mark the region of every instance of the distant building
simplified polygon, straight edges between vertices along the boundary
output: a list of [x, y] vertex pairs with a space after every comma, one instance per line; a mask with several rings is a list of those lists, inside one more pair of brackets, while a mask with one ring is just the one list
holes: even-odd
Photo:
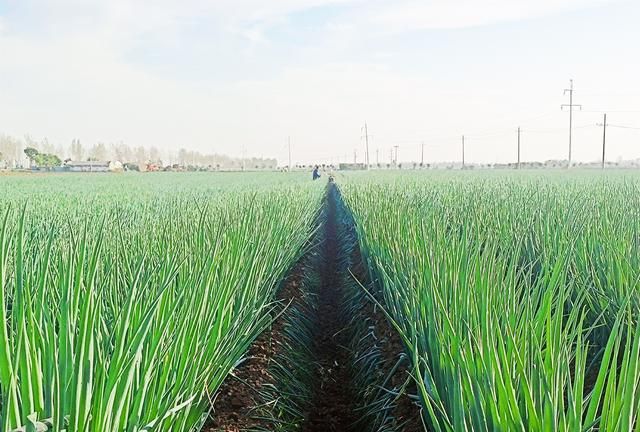
[[366, 165], [363, 163], [340, 163], [339, 166], [339, 170], [366, 170]]
[[123, 164], [119, 161], [113, 161], [109, 162], [109, 171], [114, 172], [123, 172], [124, 170]]
[[110, 172], [110, 161], [68, 161], [64, 164], [70, 172]]

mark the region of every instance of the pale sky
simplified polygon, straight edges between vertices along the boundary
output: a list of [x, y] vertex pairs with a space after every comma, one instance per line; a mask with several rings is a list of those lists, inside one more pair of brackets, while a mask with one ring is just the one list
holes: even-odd
[[[596, 125], [607, 110], [610, 124], [640, 128], [640, 2], [633, 0], [140, 0], [0, 0], [0, 134], [27, 135], [67, 145], [76, 137], [86, 145], [97, 142], [119, 142], [176, 151], [181, 147], [208, 153], [273, 157], [286, 164], [287, 136], [291, 136], [294, 163], [352, 161], [354, 150], [363, 162], [364, 146], [360, 130], [366, 120], [369, 125], [371, 162], [388, 160], [391, 147], [398, 144], [400, 161], [418, 160], [420, 143], [425, 142], [426, 162], [460, 160], [460, 135], [466, 134], [468, 162], [510, 162], [516, 158], [516, 127], [522, 126], [522, 160], [564, 159], [567, 153], [568, 114], [560, 109], [570, 77], [575, 81], [575, 103], [582, 103], [584, 111], [575, 113], [574, 160], [591, 161], [600, 158], [602, 131]], [[608, 128], [608, 159], [640, 158], [640, 129]]]

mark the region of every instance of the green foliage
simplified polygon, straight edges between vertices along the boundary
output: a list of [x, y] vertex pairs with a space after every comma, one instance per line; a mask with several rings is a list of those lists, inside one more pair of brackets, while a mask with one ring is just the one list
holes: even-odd
[[41, 153], [36, 149], [32, 147], [26, 147], [24, 152], [31, 162], [36, 164], [39, 167], [47, 168], [51, 168], [55, 166], [60, 166], [62, 163], [61, 159], [57, 155], [45, 153]]
[[39, 154], [39, 151], [36, 149], [32, 147], [28, 147], [24, 149], [24, 152], [27, 157], [28, 157], [31, 162], [35, 161], [35, 157]]
[[3, 200], [0, 206], [0, 320], [6, 325], [0, 326], [0, 430], [9, 431], [21, 426], [31, 427], [46, 420], [54, 431], [190, 431], [200, 429], [215, 391], [257, 335], [269, 322], [274, 290], [293, 262], [301, 255], [310, 234], [322, 191], [311, 183], [285, 185], [279, 175], [257, 175], [252, 178], [217, 174], [89, 177], [71, 174], [63, 176], [13, 177], [0, 184]]
[[57, 155], [41, 153], [35, 156], [35, 162], [38, 166], [42, 167], [49, 168], [56, 166], [60, 166], [62, 163], [61, 159]]
[[431, 173], [417, 176], [357, 175], [347, 177], [343, 195], [353, 210], [367, 261], [384, 292], [385, 303], [413, 360], [414, 375], [432, 431], [575, 431], [579, 430], [628, 431], [640, 429], [639, 410], [640, 306], [639, 180], [637, 175], [619, 174], [614, 178], [582, 174], [537, 176], [462, 173], [456, 177]]

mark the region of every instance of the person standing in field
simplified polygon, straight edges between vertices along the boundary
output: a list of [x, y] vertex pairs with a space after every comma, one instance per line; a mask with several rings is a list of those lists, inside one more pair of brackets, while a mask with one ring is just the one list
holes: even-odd
[[313, 176], [313, 180], [316, 180], [320, 178], [321, 176], [321, 175], [319, 171], [319, 167], [317, 164], [314, 168], [312, 175]]

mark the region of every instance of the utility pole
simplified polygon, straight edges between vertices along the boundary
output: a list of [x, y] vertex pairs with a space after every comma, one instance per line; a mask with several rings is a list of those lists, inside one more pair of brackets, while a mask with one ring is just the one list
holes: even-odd
[[397, 167], [398, 163], [398, 150], [399, 146], [397, 145], [394, 146], [395, 152], [395, 164]]
[[379, 150], [380, 149], [376, 148], [376, 166], [380, 165], [379, 164]]
[[576, 104], [573, 103], [573, 91], [574, 93], [573, 85], [573, 81], [571, 78], [570, 83], [570, 88], [564, 90], [563, 95], [569, 94], [569, 104], [562, 104], [561, 109], [568, 107], [569, 109], [569, 140], [568, 163], [568, 168], [571, 168], [572, 162], [572, 115], [574, 107], [579, 107], [579, 109], [582, 109], [582, 105]]
[[245, 171], [245, 148], [243, 145], [242, 150], [242, 171]]
[[354, 150], [354, 162], [352, 163], [356, 164], [357, 162], [357, 150]]
[[364, 130], [364, 135], [366, 148], [365, 159], [366, 169], [368, 170], [370, 165], [369, 154], [369, 139], [367, 123], [365, 121], [365, 124], [363, 128]]
[[423, 167], [424, 165], [424, 146], [425, 148], [424, 140], [421, 144], [421, 162], [420, 166]]
[[465, 166], [465, 138], [463, 134], [462, 136], [462, 167], [464, 170]]
[[607, 118], [607, 114], [605, 112], [603, 119], [603, 123], [597, 125], [603, 127], [603, 134], [602, 155], [602, 159], [601, 166], [603, 170], [605, 167], [605, 159], [606, 139]]
[[291, 139], [289, 135], [288, 140], [288, 171], [291, 172], [292, 165], [291, 164]]
[[518, 127], [517, 132], [517, 169], [521, 169], [521, 129], [522, 128]]
[[607, 115], [605, 112], [603, 120], [603, 138], [602, 159], [602, 169], [606, 168], [605, 167], [605, 160], [606, 140], [606, 135], [607, 119]]

